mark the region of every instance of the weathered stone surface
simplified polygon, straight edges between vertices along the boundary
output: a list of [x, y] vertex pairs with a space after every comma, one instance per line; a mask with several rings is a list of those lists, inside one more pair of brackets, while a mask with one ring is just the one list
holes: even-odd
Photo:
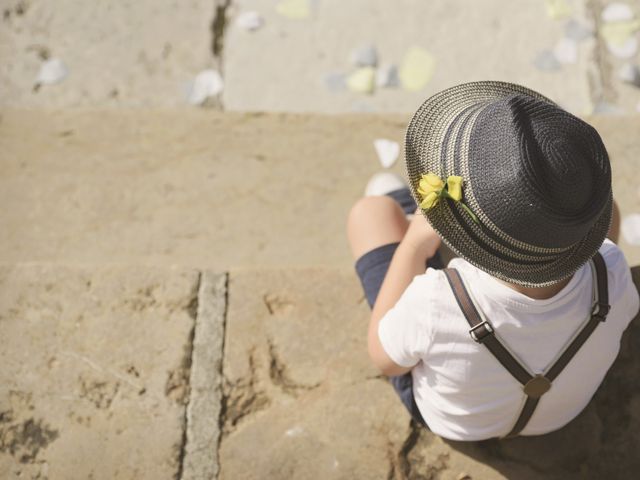
[[[215, 67], [211, 30], [215, 9], [216, 0], [191, 0], [179, 2], [164, 0], [132, 0], [113, 2], [77, 2], [73, 0], [3, 0], [0, 34], [0, 106], [57, 107], [75, 108], [89, 105], [104, 107], [139, 106], [188, 106], [186, 100], [189, 83], [203, 69]], [[36, 87], [36, 77], [45, 57], [62, 59], [68, 69], [68, 75], [60, 84]]]
[[197, 293], [198, 273], [192, 270], [133, 267], [70, 268], [58, 266], [0, 266], [0, 365], [0, 478], [103, 479], [174, 479], [179, 474], [183, 443], [185, 408], [189, 393], [189, 369], [195, 300]]
[[[627, 117], [592, 116], [587, 118], [588, 122], [594, 126], [600, 134], [606, 147], [611, 161], [613, 177], [613, 193], [620, 210], [622, 217], [631, 214], [640, 213], [640, 185], [639, 181], [640, 167], [640, 135], [631, 132], [640, 132], [640, 117], [627, 116]], [[630, 266], [640, 265], [640, 246], [634, 246], [627, 243], [625, 239], [621, 234], [619, 243]], [[631, 128], [628, 132], [627, 127]]]
[[222, 395], [221, 388], [222, 375], [221, 377], [224, 332], [224, 318], [226, 311], [226, 274], [217, 274], [209, 271], [201, 272], [196, 321], [193, 342], [193, 348], [190, 381], [190, 396], [187, 411], [186, 443], [181, 480], [203, 480], [216, 478], [218, 471], [218, 443], [220, 435], [219, 420]]
[[0, 209], [0, 262], [49, 261], [60, 263], [106, 263], [203, 266], [222, 272], [233, 266], [278, 266], [308, 264], [351, 264], [344, 231], [349, 207], [362, 193], [368, 177], [380, 167], [372, 142], [381, 135], [401, 142], [405, 118], [219, 114], [199, 111], [107, 112], [4, 112], [0, 123], [0, 202], [5, 208]]
[[[464, 443], [445, 441], [409, 422], [409, 417], [389, 384], [368, 365], [365, 340], [369, 312], [354, 273], [348, 270], [303, 268], [283, 270], [235, 270], [230, 273], [228, 314], [224, 365], [223, 436], [220, 448], [220, 479], [341, 478], [458, 479], [467, 474], [474, 480], [513, 479], [579, 479], [624, 478], [640, 468], [637, 451], [640, 416], [640, 380], [635, 381], [640, 364], [640, 316], [634, 320], [624, 336], [620, 355], [587, 409], [566, 427], [546, 436]], [[635, 283], [640, 286], [640, 267], [634, 268]]]
[[[363, 191], [368, 178], [380, 169], [372, 141], [379, 137], [401, 142], [408, 116], [241, 115], [204, 112], [44, 112], [4, 111], [0, 123], [0, 205], [0, 262], [38, 261], [77, 264], [102, 264], [106, 263], [203, 266], [219, 271], [238, 266], [352, 265], [345, 234], [348, 210]], [[637, 173], [640, 169], [640, 120], [636, 117], [595, 117], [590, 119], [601, 132], [612, 159], [614, 190], [623, 214], [640, 212]], [[640, 264], [640, 248], [621, 244], [631, 264]], [[404, 173], [402, 155], [392, 170]]]
[[[596, 37], [597, 41], [593, 50], [593, 63], [592, 88], [594, 104], [602, 109], [609, 110], [613, 113], [624, 114], [640, 114], [640, 87], [624, 82], [620, 77], [620, 69], [627, 63], [638, 65], [640, 61], [640, 49], [630, 58], [617, 58], [608, 48], [602, 34], [605, 25], [600, 15], [607, 5], [614, 3], [621, 3], [617, 0], [588, 0], [588, 15], [596, 26], [598, 33]], [[640, 18], [640, 4], [636, 1], [621, 2], [631, 6], [635, 10], [636, 20]], [[637, 31], [629, 36], [639, 37]]]
[[[590, 88], [591, 67], [597, 71], [592, 58], [595, 41], [591, 39], [579, 43], [576, 63], [564, 65], [555, 72], [541, 71], [533, 65], [541, 50], [552, 50], [563, 37], [566, 19], [554, 20], [548, 17], [544, 1], [516, 2], [505, 0], [487, 0], [480, 2], [467, 2], [463, 0], [398, 0], [391, 6], [384, 0], [326, 0], [311, 2], [314, 7], [310, 18], [295, 20], [278, 15], [276, 4], [255, 0], [234, 1], [235, 14], [248, 10], [257, 10], [265, 17], [265, 27], [250, 35], [230, 22], [225, 43], [224, 65], [226, 88], [223, 96], [225, 108], [235, 110], [266, 111], [329, 112], [375, 111], [412, 113], [426, 97], [444, 88], [469, 81], [496, 79], [524, 84], [549, 96], [579, 115], [591, 109]], [[346, 91], [333, 91], [325, 86], [326, 75], [339, 72], [350, 74], [353, 69], [350, 59], [351, 50], [368, 44], [375, 44], [380, 63], [401, 65], [405, 55], [413, 45], [424, 49], [435, 58], [435, 74], [425, 87], [414, 92], [398, 89], [383, 89], [370, 96]], [[572, 9], [570, 16], [584, 24], [585, 0], [567, 0]]]
[[376, 478], [386, 475], [393, 467], [408, 431], [409, 417], [395, 397], [391, 386], [369, 366], [365, 346], [367, 307], [352, 272], [330, 269], [281, 269], [270, 271], [239, 270], [229, 273], [229, 296], [224, 365], [223, 437], [220, 452], [220, 479], [283, 478]]

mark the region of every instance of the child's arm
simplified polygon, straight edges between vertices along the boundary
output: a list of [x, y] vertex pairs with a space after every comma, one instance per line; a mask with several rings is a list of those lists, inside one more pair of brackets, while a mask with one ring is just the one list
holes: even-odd
[[418, 208], [403, 239], [395, 252], [375, 303], [370, 320], [368, 335], [368, 347], [371, 360], [384, 374], [390, 376], [401, 375], [412, 369], [395, 364], [386, 353], [380, 342], [378, 334], [378, 324], [383, 317], [396, 303], [415, 276], [425, 273], [425, 261], [434, 255], [440, 245], [440, 239], [435, 231], [431, 227]]

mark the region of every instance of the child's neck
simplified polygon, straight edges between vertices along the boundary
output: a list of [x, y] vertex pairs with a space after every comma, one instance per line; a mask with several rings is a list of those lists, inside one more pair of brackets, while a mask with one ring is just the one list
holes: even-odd
[[536, 299], [547, 299], [553, 297], [563, 289], [571, 280], [572, 276], [552, 285], [544, 287], [527, 287], [511, 283], [497, 279], [502, 283], [510, 288], [531, 298]]

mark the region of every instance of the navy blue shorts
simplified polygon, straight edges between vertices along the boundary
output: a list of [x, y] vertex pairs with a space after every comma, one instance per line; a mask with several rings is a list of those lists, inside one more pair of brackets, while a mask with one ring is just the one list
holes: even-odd
[[[381, 286], [392, 259], [393, 255], [399, 244], [397, 242], [378, 247], [364, 254], [356, 261], [355, 268], [361, 282], [369, 307], [373, 308]], [[428, 428], [416, 404], [413, 394], [413, 384], [411, 371], [401, 376], [393, 376], [389, 379], [400, 398], [414, 420]], [[398, 202], [406, 213], [414, 213], [417, 207], [410, 194], [409, 190], [405, 188], [387, 194]], [[427, 265], [432, 268], [440, 269], [444, 268], [440, 254], [436, 253], [434, 257], [430, 258], [425, 264], [425, 270]]]

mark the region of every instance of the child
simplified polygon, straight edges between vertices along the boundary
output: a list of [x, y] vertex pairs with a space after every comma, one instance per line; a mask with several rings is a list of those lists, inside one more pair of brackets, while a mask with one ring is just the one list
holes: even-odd
[[[390, 173], [378, 178], [351, 210], [347, 228], [357, 270], [372, 311], [368, 337], [369, 353], [373, 362], [390, 380], [414, 419], [444, 438], [470, 441], [521, 435], [540, 435], [560, 428], [577, 416], [588, 403], [618, 354], [620, 337], [640, 306], [625, 257], [615, 244], [620, 223], [611, 190], [611, 176], [608, 155], [596, 130], [538, 93], [518, 85], [486, 81], [454, 86], [426, 100], [411, 120], [406, 136], [406, 166], [410, 185], [401, 189]], [[457, 255], [443, 271], [438, 251], [442, 240]], [[410, 223], [404, 216], [416, 211]]]

